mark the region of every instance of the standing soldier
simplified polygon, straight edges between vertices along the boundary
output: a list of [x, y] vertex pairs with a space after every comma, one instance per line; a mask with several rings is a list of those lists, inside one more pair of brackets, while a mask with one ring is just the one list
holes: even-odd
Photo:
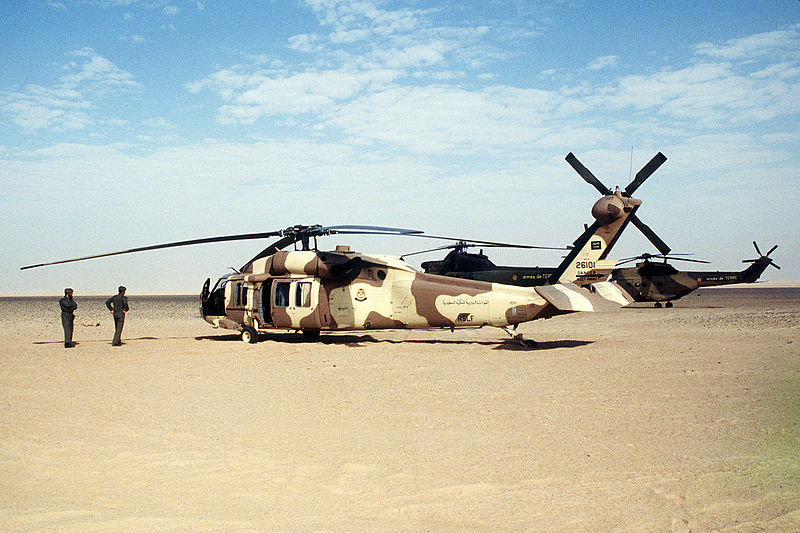
[[118, 289], [118, 294], [108, 299], [106, 302], [107, 307], [113, 315], [115, 324], [115, 334], [112, 343], [113, 346], [119, 346], [122, 344], [121, 340], [121, 336], [124, 323], [125, 313], [129, 310], [127, 297], [125, 296], [126, 288], [127, 287], [121, 286]]
[[77, 306], [73, 299], [73, 289], [69, 288], [64, 289], [64, 297], [58, 301], [61, 309], [61, 319], [64, 332], [64, 348], [71, 348], [76, 345], [72, 342], [74, 322], [74, 311], [76, 310]]

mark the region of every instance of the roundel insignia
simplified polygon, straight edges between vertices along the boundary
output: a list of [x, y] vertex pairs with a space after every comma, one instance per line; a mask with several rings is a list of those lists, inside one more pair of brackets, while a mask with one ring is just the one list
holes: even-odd
[[512, 274], [512, 279], [513, 281], [517, 281], [518, 278], [516, 274], [514, 274], [513, 276]]
[[355, 300], [361, 302], [366, 300], [367, 298], [364, 289], [358, 289], [357, 294], [356, 292]]

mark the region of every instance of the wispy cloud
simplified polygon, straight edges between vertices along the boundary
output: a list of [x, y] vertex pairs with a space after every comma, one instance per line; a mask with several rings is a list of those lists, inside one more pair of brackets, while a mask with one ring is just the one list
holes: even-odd
[[[721, 45], [703, 45], [695, 48], [695, 62], [681, 68], [667, 67], [648, 73], [624, 76], [603, 84], [594, 84], [589, 76], [578, 85], [549, 90], [501, 85], [465, 88], [452, 82], [460, 78], [459, 69], [471, 68], [463, 56], [467, 42], [481, 49], [480, 35], [490, 35], [479, 28], [429, 28], [409, 10], [394, 18], [379, 10], [320, 1], [311, 2], [323, 26], [348, 32], [371, 19], [404, 20], [394, 39], [374, 43], [357, 62], [348, 41], [333, 42], [327, 34], [305, 34], [289, 40], [294, 49], [315, 56], [338, 57], [343, 63], [335, 67], [306, 65], [302, 73], [288, 70], [255, 70], [244, 65], [222, 70], [189, 85], [193, 92], [212, 90], [226, 101], [218, 109], [220, 122], [250, 124], [274, 115], [308, 116], [307, 127], [328, 128], [344, 133], [355, 142], [380, 143], [416, 153], [519, 149], [532, 143], [556, 143], [564, 140], [564, 131], [573, 132], [573, 142], [593, 143], [592, 138], [613, 135], [624, 127], [613, 113], [628, 112], [645, 117], [649, 130], [671, 135], [678, 130], [698, 134], [724, 123], [751, 123], [800, 112], [800, 63], [785, 53], [797, 39], [798, 30], [794, 29], [734, 40]], [[586, 69], [594, 71], [618, 65], [619, 56], [611, 55], [594, 59]], [[415, 77], [416, 68], [426, 71], [425, 77]], [[446, 38], [459, 32], [463, 38]]]
[[713, 59], [726, 60], [747, 60], [766, 56], [789, 55], [797, 59], [800, 55], [800, 34], [797, 27], [789, 29], [773, 31], [730, 40], [723, 44], [701, 43], [695, 47], [695, 52], [699, 55]]
[[[436, 84], [464, 77], [467, 70], [478, 69], [502, 54], [490, 43], [487, 26], [455, 27], [436, 25], [425, 19], [432, 12], [412, 9], [386, 10], [374, 2], [337, 2], [325, 0], [308, 0], [304, 3], [318, 16], [321, 32], [299, 34], [288, 38], [287, 46], [291, 49], [309, 55], [309, 61], [302, 64], [302, 70], [264, 70], [255, 66], [239, 65], [219, 70], [206, 78], [187, 84], [192, 93], [208, 90], [216, 92], [226, 103], [219, 107], [219, 122], [250, 124], [266, 116], [318, 114], [315, 126], [322, 120], [329, 120], [336, 107], [345, 105], [396, 86], [418, 86], [425, 81]], [[478, 72], [485, 79], [491, 79], [491, 73]]]
[[593, 70], [591, 71], [601, 70], [605, 68], [616, 66], [619, 60], [619, 56], [615, 55], [609, 55], [607, 56], [599, 57], [595, 59], [586, 66], [587, 70]]
[[800, 32], [796, 29], [761, 34], [729, 41], [722, 45], [703, 44], [695, 48], [697, 62], [684, 68], [663, 70], [654, 73], [625, 76], [596, 94], [595, 104], [654, 111], [664, 118], [683, 122], [690, 129], [716, 127], [724, 123], [741, 123], [770, 120], [776, 117], [800, 112]]
[[95, 108], [94, 100], [113, 94], [128, 92], [137, 89], [139, 85], [130, 73], [116, 66], [90, 48], [85, 48], [67, 53], [72, 60], [61, 66], [59, 70], [63, 73], [53, 86], [29, 85], [22, 90], [0, 92], [0, 113], [24, 130], [33, 131], [45, 128], [52, 128], [58, 130], [69, 130], [82, 129], [99, 120], [88, 113]]

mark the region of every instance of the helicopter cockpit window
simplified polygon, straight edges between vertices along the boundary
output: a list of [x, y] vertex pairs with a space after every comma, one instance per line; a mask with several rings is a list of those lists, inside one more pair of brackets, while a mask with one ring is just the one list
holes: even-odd
[[311, 290], [312, 284], [309, 282], [298, 282], [296, 285], [296, 307], [311, 307]]
[[290, 282], [280, 282], [275, 284], [274, 302], [275, 307], [288, 307], [289, 303], [290, 286]]
[[245, 284], [242, 284], [242, 293], [241, 302], [243, 306], [247, 306], [248, 292], [248, 287], [247, 283], [243, 283]]
[[211, 292], [215, 292], [215, 291], [224, 289], [225, 285], [226, 285], [228, 280], [227, 276], [219, 279], [216, 283], [214, 287]]

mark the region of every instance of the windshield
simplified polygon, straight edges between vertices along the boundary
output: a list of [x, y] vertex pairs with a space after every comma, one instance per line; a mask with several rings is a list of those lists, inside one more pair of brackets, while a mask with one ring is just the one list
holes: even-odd
[[213, 290], [211, 291], [213, 292], [224, 288], [228, 280], [228, 276], [226, 275], [219, 279], [215, 285]]

